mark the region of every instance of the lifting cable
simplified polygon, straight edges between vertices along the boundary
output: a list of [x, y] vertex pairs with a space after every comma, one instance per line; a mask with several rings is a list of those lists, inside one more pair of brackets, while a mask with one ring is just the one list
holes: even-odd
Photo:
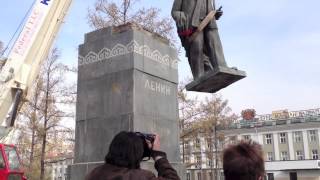
[[[22, 27], [24, 24], [26, 20], [26, 19], [30, 13], [30, 12], [32, 9], [32, 8], [36, 2], [36, 0], [30, 5], [30, 6], [28, 10], [21, 21], [18, 27], [14, 33], [11, 37], [11, 38], [7, 44], [7, 45], [1, 53], [0, 51], [0, 57], [2, 57], [7, 50], [8, 50], [11, 43], [16, 36], [16, 35], [20, 29], [20, 31], [19, 34], [16, 39], [14, 43], [16, 43], [16, 42], [18, 38], [22, 32]], [[8, 56], [11, 51], [13, 47], [13, 45], [8, 52], [7, 55]]]

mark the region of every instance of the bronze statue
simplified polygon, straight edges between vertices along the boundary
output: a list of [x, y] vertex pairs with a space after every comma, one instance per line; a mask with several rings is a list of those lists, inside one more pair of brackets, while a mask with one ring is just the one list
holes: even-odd
[[186, 51], [186, 55], [188, 58], [189, 64], [191, 68], [192, 73], [195, 80], [203, 76], [206, 71], [210, 71], [214, 68], [223, 67], [228, 67], [225, 60], [221, 43], [216, 22], [221, 16], [223, 12], [222, 13], [221, 7], [216, 10], [214, 0], [174, 0], [172, 11], [172, 16], [176, 23], [178, 31], [179, 36], [181, 40], [182, 44]]

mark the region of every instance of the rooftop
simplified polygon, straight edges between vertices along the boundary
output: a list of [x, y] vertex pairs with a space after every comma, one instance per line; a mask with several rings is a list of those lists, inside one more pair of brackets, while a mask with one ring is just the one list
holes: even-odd
[[218, 128], [222, 130], [243, 129], [253, 129], [270, 127], [270, 125], [273, 129], [276, 125], [277, 127], [282, 126], [295, 125], [307, 124], [311, 124], [314, 126], [315, 123], [319, 123], [319, 128], [320, 126], [320, 108], [317, 109], [313, 109], [297, 111], [293, 111], [289, 112], [290, 111], [286, 110], [275, 111], [271, 114], [252, 116], [251, 117], [253, 118], [247, 118], [251, 116], [249, 116], [245, 116], [246, 119], [243, 118], [232, 124], [231, 123], [228, 127], [222, 128], [224, 127]]

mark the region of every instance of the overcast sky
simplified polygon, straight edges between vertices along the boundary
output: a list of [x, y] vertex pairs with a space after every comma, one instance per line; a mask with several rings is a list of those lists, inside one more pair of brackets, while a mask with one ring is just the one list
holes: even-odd
[[[290, 111], [316, 108], [320, 107], [320, 60], [319, 56], [320, 52], [320, 0], [312, 0], [299, 1], [295, 0], [232, 0], [222, 1], [216, 0], [217, 6], [223, 5], [224, 14], [219, 23], [219, 30], [227, 62], [230, 67], [235, 66], [239, 69], [247, 72], [248, 77], [220, 91], [224, 98], [229, 100], [229, 105], [236, 114], [247, 108], [255, 108], [258, 114], [265, 114], [275, 110], [286, 109]], [[54, 45], [62, 50], [62, 61], [71, 64], [77, 64], [77, 46], [83, 42], [83, 34], [92, 30], [88, 25], [86, 17], [88, 7], [93, 5], [94, 0], [73, 0], [73, 3], [63, 26]], [[7, 44], [33, 0], [11, 0], [1, 2], [0, 11], [0, 40]], [[161, 9], [164, 16], [169, 16], [173, 0], [141, 0], [139, 6], [144, 5], [148, 8], [151, 4]], [[183, 52], [180, 57], [179, 74], [181, 80], [192, 76]], [[191, 95], [204, 95], [196, 93]]]

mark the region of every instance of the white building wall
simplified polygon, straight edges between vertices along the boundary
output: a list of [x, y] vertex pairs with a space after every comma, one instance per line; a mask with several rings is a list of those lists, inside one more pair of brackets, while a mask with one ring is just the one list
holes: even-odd
[[320, 128], [317, 129], [318, 133], [318, 138], [319, 144], [320, 146]]
[[[259, 132], [259, 128], [257, 128], [257, 131], [248, 131], [244, 130], [243, 133], [239, 132], [231, 132], [229, 137], [225, 137], [228, 143], [231, 137], [235, 137], [236, 140], [242, 140], [245, 135], [250, 135], [251, 139], [257, 142], [262, 145], [264, 145], [264, 134], [268, 133], [272, 134], [273, 146], [274, 155], [275, 161], [267, 162], [266, 169], [268, 173], [274, 173], [275, 180], [289, 180], [289, 172], [297, 172], [299, 180], [320, 180], [320, 166], [318, 169], [314, 169], [314, 164], [309, 163], [318, 163], [320, 165], [320, 161], [315, 160], [311, 162], [313, 160], [297, 161], [295, 159], [295, 153], [293, 146], [294, 146], [293, 131], [302, 131], [303, 146], [304, 150], [304, 155], [306, 159], [310, 159], [309, 147], [308, 130], [313, 129], [318, 129], [318, 139], [320, 145], [320, 123], [319, 127], [305, 128], [301, 128], [297, 129], [293, 124], [289, 125], [293, 128], [283, 128], [285, 129], [277, 128], [272, 128], [268, 131]], [[280, 161], [279, 138], [279, 132], [287, 132], [288, 154], [290, 161]], [[202, 165], [200, 169], [204, 169], [209, 168], [208, 161], [205, 151], [208, 148], [205, 137], [200, 137], [201, 151], [201, 155]], [[191, 147], [190, 156], [190, 162], [196, 162], [196, 154], [192, 153], [194, 145], [195, 145], [193, 141], [190, 141], [190, 149]], [[215, 165], [214, 158], [213, 160], [213, 166]], [[198, 172], [200, 168], [196, 168]], [[194, 165], [191, 169], [195, 168]], [[312, 169], [310, 165], [313, 165]], [[197, 175], [195, 172], [195, 178]]]
[[252, 134], [250, 134], [252, 140], [256, 142], [260, 141], [259, 140], [258, 137], [258, 134], [256, 133]]
[[308, 134], [307, 130], [303, 130], [302, 132], [303, 140], [304, 151], [304, 155], [305, 159], [310, 159], [309, 146]]
[[287, 133], [288, 137], [288, 142], [289, 154], [289, 158], [290, 160], [294, 160], [295, 158], [294, 150], [293, 145], [293, 136], [292, 131], [288, 131]]
[[273, 139], [274, 151], [274, 155], [276, 156], [274, 156], [276, 161], [280, 160], [279, 151], [279, 147], [278, 134], [279, 133], [275, 132], [273, 134]]
[[202, 137], [200, 139], [200, 144], [201, 158], [201, 163], [202, 161], [201, 167], [206, 167], [206, 154], [204, 153], [206, 148], [206, 144], [205, 139], [206, 138]]
[[263, 134], [259, 133], [258, 136], [258, 143], [262, 145], [264, 144], [263, 139]]

